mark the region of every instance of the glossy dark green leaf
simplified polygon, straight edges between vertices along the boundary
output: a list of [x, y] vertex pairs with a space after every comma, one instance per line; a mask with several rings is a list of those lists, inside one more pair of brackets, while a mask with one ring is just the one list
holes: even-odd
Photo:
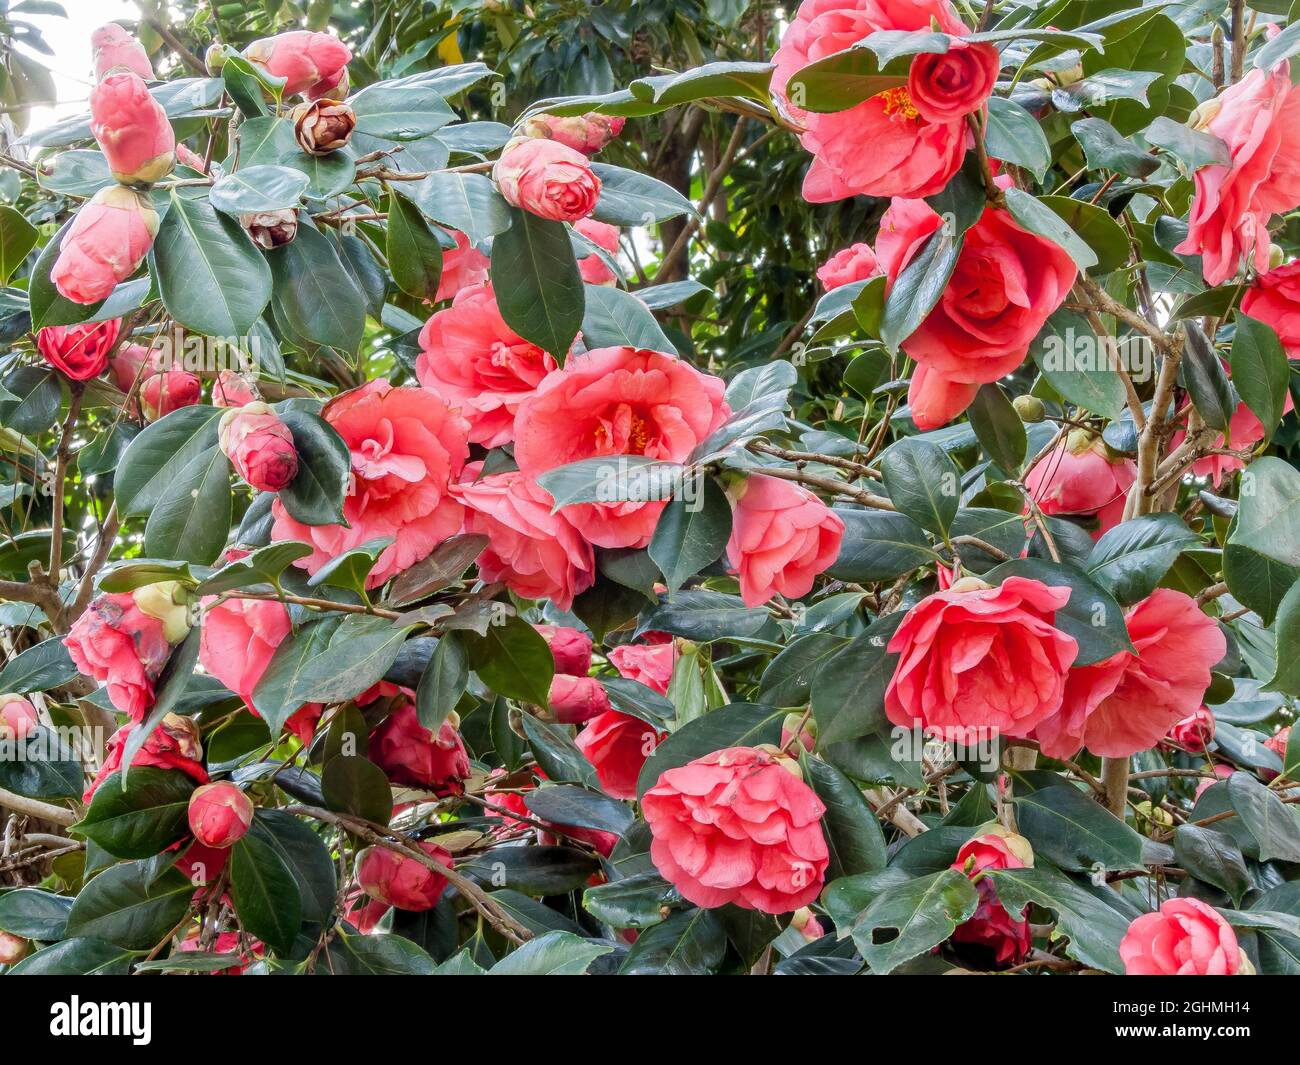
[[900, 511], [931, 532], [942, 535], [946, 533], [957, 511], [961, 490], [960, 472], [944, 450], [935, 443], [915, 438], [904, 438], [888, 448], [881, 457], [880, 466], [890, 499]]
[[[1291, 375], [1289, 361], [1278, 336], [1272, 327], [1252, 317], [1239, 313], [1235, 317], [1236, 329], [1230, 352], [1231, 380], [1244, 402], [1255, 414], [1264, 428], [1266, 440], [1270, 438], [1282, 417]], [[1236, 441], [1229, 446], [1241, 446]]]
[[684, 493], [673, 499], [663, 511], [648, 548], [650, 557], [663, 575], [670, 597], [690, 578], [721, 557], [731, 532], [731, 507], [726, 495], [712, 477], [702, 477], [684, 482], [684, 487], [691, 486], [690, 498]]
[[120, 772], [112, 775], [98, 788], [84, 818], [76, 826], [77, 833], [93, 840], [111, 854], [121, 858], [147, 858], [159, 853], [182, 837], [187, 831], [186, 819], [189, 800], [195, 788], [193, 780], [183, 772], [138, 765], [124, 782]]
[[554, 672], [554, 659], [545, 641], [532, 626], [512, 615], [502, 623], [489, 625], [484, 636], [467, 632], [464, 637], [469, 666], [488, 687], [499, 694], [539, 706], [547, 706], [549, 689]]
[[584, 288], [565, 225], [511, 208], [511, 227], [493, 240], [491, 273], [500, 311], [507, 324], [522, 337], [540, 346], [563, 362], [582, 324], [585, 310]]
[[128, 950], [150, 950], [165, 938], [187, 912], [195, 889], [190, 880], [173, 868], [156, 877], [151, 862], [132, 862], [114, 866], [98, 874], [84, 886], [75, 901], [68, 917], [67, 934], [71, 937], [99, 939]]
[[243, 928], [251, 935], [260, 939], [278, 953], [286, 953], [291, 949], [302, 922], [302, 907], [297, 880], [281, 856], [279, 849], [258, 833], [247, 833], [232, 846], [229, 866], [232, 897]]
[[386, 250], [389, 268], [398, 288], [417, 299], [432, 302], [437, 293], [442, 272], [443, 256], [441, 244], [418, 209], [403, 197], [393, 192], [389, 197]]

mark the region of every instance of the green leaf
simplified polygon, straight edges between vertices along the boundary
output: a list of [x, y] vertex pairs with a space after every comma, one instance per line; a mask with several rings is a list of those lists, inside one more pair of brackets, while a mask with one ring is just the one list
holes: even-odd
[[465, 638], [468, 664], [484, 684], [499, 694], [541, 707], [547, 706], [549, 689], [554, 672], [554, 659], [546, 642], [533, 627], [516, 616], [510, 616], [502, 623], [489, 625], [486, 634], [466, 633]]
[[1239, 495], [1239, 510], [1229, 536], [1229, 543], [1244, 546], [1267, 558], [1288, 566], [1300, 566], [1300, 472], [1280, 458], [1265, 456], [1252, 462], [1242, 474]]
[[638, 621], [636, 636], [648, 631], [663, 631], [700, 643], [729, 638], [755, 636], [769, 621], [766, 609], [745, 607], [740, 597], [701, 589], [680, 592], [671, 600], [661, 600], [658, 606], [642, 613]]
[[1051, 315], [1031, 345], [1030, 352], [1035, 363], [1053, 389], [1067, 401], [1113, 421], [1119, 419], [1126, 406], [1126, 396], [1123, 383], [1106, 358], [1098, 358], [1098, 353], [1106, 350], [1103, 341], [1095, 335], [1086, 319], [1072, 311], [1061, 309]]
[[976, 435], [985, 452], [1003, 471], [1012, 476], [1018, 475], [1026, 457], [1027, 439], [1024, 424], [999, 384], [990, 383], [981, 386], [967, 412]]
[[850, 638], [832, 633], [814, 631], [797, 636], [786, 645], [767, 666], [761, 677], [758, 698], [767, 705], [787, 707], [801, 707], [808, 703], [811, 686], [840, 650], [850, 642]]
[[884, 692], [897, 666], [897, 656], [887, 653], [887, 644], [903, 618], [905, 611], [895, 611], [876, 620], [825, 664], [812, 681], [811, 706], [818, 728], [818, 744], [822, 747], [879, 732], [887, 723], [884, 708]]
[[1265, 440], [1271, 438], [1283, 415], [1290, 379], [1290, 367], [1287, 355], [1274, 329], [1265, 323], [1241, 313], [1236, 313], [1236, 329], [1229, 356], [1232, 380], [1246, 405], [1259, 419], [1265, 431]]
[[293, 562], [311, 554], [313, 549], [310, 545], [297, 541], [279, 541], [254, 551], [247, 557], [226, 564], [212, 576], [201, 582], [195, 590], [198, 595], [212, 595], [231, 590], [249, 588], [259, 584], [278, 586], [280, 577]]
[[910, 59], [902, 59], [884, 64], [872, 50], [855, 45], [822, 58], [795, 72], [786, 85], [784, 95], [801, 108], [817, 113], [839, 112], [855, 106], [883, 92], [906, 85]]
[[[1051, 207], [1027, 192], [1012, 187], [1005, 192], [1007, 207], [1016, 222], [1029, 231], [1055, 243], [1067, 252], [1081, 270], [1086, 270], [1099, 264], [1097, 255]], [[1039, 128], [1034, 121], [1034, 129]]]
[[325, 843], [304, 821], [284, 811], [272, 809], [257, 809], [248, 834], [257, 838], [276, 851], [297, 882], [304, 921], [323, 924], [328, 921], [336, 900], [337, 876], [335, 864]]
[[1071, 123], [1071, 130], [1084, 152], [1089, 169], [1110, 169], [1127, 176], [1139, 178], [1147, 177], [1159, 167], [1159, 160], [1130, 140], [1122, 136], [1110, 124], [1099, 118], [1086, 118]]
[[411, 186], [402, 191], [426, 216], [434, 221], [466, 234], [471, 244], [478, 244], [504, 232], [511, 227], [511, 209], [486, 176], [479, 174], [436, 173], [418, 182], [405, 184]]
[[394, 541], [393, 537], [382, 537], [362, 544], [333, 558], [308, 579], [307, 586], [313, 588], [327, 586], [346, 589], [365, 599], [366, 595], [366, 580], [377, 559]]
[[990, 96], [987, 102], [988, 110], [985, 132], [986, 149], [990, 156], [1028, 169], [1041, 180], [1051, 165], [1051, 151], [1038, 120], [1020, 105], [1002, 97]]
[[1242, 824], [1258, 845], [1258, 857], [1261, 862], [1277, 859], [1288, 862], [1300, 862], [1300, 824], [1291, 808], [1282, 802], [1276, 793], [1261, 784], [1250, 773], [1236, 772], [1228, 779], [1226, 788], [1229, 805], [1238, 814]]
[[507, 324], [522, 337], [540, 346], [561, 361], [565, 358], [583, 322], [585, 307], [584, 289], [565, 225], [512, 208], [511, 227], [493, 240], [491, 260], [491, 275], [501, 313]]
[[50, 942], [64, 938], [68, 916], [74, 900], [70, 897], [57, 895], [37, 888], [19, 888], [0, 895], [0, 930], [28, 939]]
[[217, 212], [208, 202], [173, 194], [150, 253], [153, 274], [168, 313], [185, 327], [210, 336], [233, 337], [247, 335], [271, 298], [271, 274], [266, 262], [237, 221]]
[[71, 937], [86, 937], [102, 940], [127, 950], [150, 950], [174, 929], [188, 910], [195, 889], [190, 880], [173, 868], [158, 876], [151, 862], [132, 862], [114, 866], [98, 874], [84, 886], [74, 903], [68, 917], [67, 934]]
[[946, 226], [941, 225], [899, 275], [885, 299], [880, 326], [880, 339], [895, 353], [921, 324], [942, 295], [960, 256], [963, 243], [962, 237], [954, 237]]
[[165, 489], [152, 510], [145, 528], [144, 549], [153, 557], [177, 559], [199, 564], [212, 564], [225, 546], [231, 525], [232, 509], [229, 461], [219, 448], [213, 447], [195, 458], [172, 485]]
[[602, 184], [600, 196], [591, 218], [622, 228], [651, 225], [685, 214], [696, 214], [695, 209], [691, 202], [674, 188], [659, 180], [642, 173], [602, 163], [592, 163], [591, 168]]
[[679, 767], [697, 758], [729, 747], [748, 746], [779, 742], [784, 710], [750, 703], [731, 703], [688, 722], [660, 743], [642, 767], [638, 779], [638, 796], [643, 795], [666, 770]]
[[1198, 879], [1220, 888], [1233, 898], [1234, 904], [1239, 905], [1243, 896], [1253, 886], [1240, 848], [1229, 836], [1211, 829], [1190, 824], [1179, 825], [1175, 832], [1173, 842], [1177, 864]]
[[1300, 593], [1300, 582], [1293, 583], [1281, 600], [1274, 625], [1277, 654], [1277, 662], [1275, 671], [1267, 686], [1267, 690], [1283, 692], [1293, 695], [1300, 695], [1300, 657], [1294, 653], [1294, 649], [1300, 646]]
[[[189, 631], [186, 637], [172, 652], [157, 681], [154, 700], [140, 726], [129, 735], [122, 749], [121, 774], [124, 779], [130, 775], [136, 755], [161, 724], [164, 718], [175, 709], [180, 709], [179, 703], [192, 681], [200, 650], [201, 626], [195, 625]], [[189, 714], [198, 711], [190, 708]]]
[[161, 852], [186, 834], [189, 799], [195, 788], [194, 782], [183, 772], [138, 765], [124, 782], [121, 772], [113, 773], [96, 791], [86, 815], [75, 827], [77, 833], [93, 841], [109, 853], [120, 858], [148, 858]]
[[1196, 321], [1190, 320], [1184, 323], [1186, 335], [1181, 371], [1194, 404], [1207, 425], [1225, 432], [1237, 405], [1236, 396], [1219, 356], [1212, 343]]
[[1090, 872], [1099, 867], [1109, 871], [1142, 869], [1143, 837], [1100, 805], [1071, 784], [1060, 784], [1037, 790], [1015, 799], [1019, 831], [1033, 843], [1035, 855], [1045, 858], [1064, 870]]
[[887, 887], [876, 895], [858, 917], [850, 933], [861, 955], [875, 974], [886, 975], [905, 962], [933, 948], [950, 936], [958, 924], [972, 916], [980, 898], [969, 879], [958, 870], [946, 869], [939, 872]]
[[274, 284], [274, 300], [277, 311], [294, 333], [310, 342], [353, 353], [358, 349], [364, 332], [366, 316], [364, 296], [350, 274], [341, 263], [332, 243], [312, 226], [302, 224], [294, 240], [268, 252]]
[[563, 894], [581, 889], [600, 867], [599, 859], [571, 847], [542, 845], [523, 847], [505, 847], [478, 854], [464, 866], [464, 871], [489, 883], [539, 898]]
[[61, 638], [54, 637], [35, 644], [9, 659], [0, 672], [0, 691], [28, 694], [60, 686], [79, 674]]
[[1255, 55], [1254, 64], [1258, 69], [1268, 71], [1284, 60], [1296, 54], [1300, 49], [1300, 23], [1287, 26], [1279, 33], [1261, 47]]
[[584, 288], [585, 296], [585, 309], [581, 330], [584, 341], [589, 347], [624, 346], [677, 354], [675, 346], [671, 343], [650, 311], [635, 295], [613, 287], [587, 284]]
[[936, 556], [920, 525], [907, 515], [888, 511], [835, 509], [835, 513], [845, 522], [845, 530], [839, 556], [826, 572], [835, 579], [852, 582], [892, 580], [913, 569], [935, 561]]
[[416, 688], [416, 708], [420, 724], [435, 734], [445, 719], [455, 708], [468, 685], [470, 669], [465, 648], [455, 634], [447, 634], [439, 639]]
[[441, 244], [417, 208], [401, 196], [393, 192], [389, 197], [386, 250], [389, 267], [394, 281], [400, 289], [418, 300], [432, 302], [437, 294], [443, 266], [443, 253]]
[[84, 768], [75, 750], [55, 731], [41, 724], [22, 741], [0, 743], [0, 747], [7, 755], [0, 759], [0, 788], [34, 799], [53, 800], [79, 797], [84, 787]]
[[215, 182], [209, 193], [209, 203], [218, 210], [234, 216], [273, 211], [297, 207], [309, 184], [308, 176], [290, 167], [264, 164], [242, 168], [235, 173], [224, 175]]
[[610, 455], [581, 460], [556, 467], [539, 475], [536, 481], [554, 498], [553, 513], [564, 507], [580, 503], [667, 500], [680, 490], [685, 467], [678, 463], [664, 461], [640, 455]]
[[297, 880], [275, 847], [260, 834], [247, 833], [231, 847], [230, 876], [232, 898], [242, 926], [249, 934], [262, 940], [279, 954], [288, 953], [292, 948], [302, 922], [302, 907]]
[[356, 132], [388, 140], [403, 141], [417, 140], [436, 132], [444, 126], [456, 120], [457, 116], [440, 93], [429, 87], [400, 83], [380, 82], [369, 86], [349, 98], [347, 102], [357, 117]]
[[1199, 544], [1199, 539], [1176, 514], [1169, 513], [1141, 515], [1111, 528], [1098, 541], [1087, 563], [1087, 573], [1096, 583], [1110, 592], [1122, 603], [1131, 604], [1147, 597], [1157, 586], [1181, 553]]
[[77, 936], [41, 949], [7, 970], [10, 975], [49, 976], [126, 975], [130, 970], [133, 953], [96, 938]]
[[1058, 931], [1071, 939], [1064, 953], [1091, 967], [1112, 973], [1123, 973], [1124, 965], [1118, 954], [1119, 943], [1127, 931], [1132, 918], [1046, 865], [1033, 868], [989, 870], [1002, 905], [1010, 914], [1020, 913], [1026, 905], [1034, 904], [1055, 912]]
[[522, 717], [522, 724], [534, 757], [549, 780], [560, 782], [574, 782], [582, 784], [592, 790], [599, 790], [599, 785], [594, 768], [563, 727], [544, 722], [525, 712]]
[[358, 756], [337, 756], [329, 759], [323, 767], [321, 778], [322, 794], [329, 809], [357, 816], [378, 824], [387, 824], [392, 815], [393, 803], [391, 788], [385, 773], [367, 758]]
[[887, 449], [881, 457], [880, 466], [890, 499], [900, 511], [931, 532], [945, 536], [957, 511], [961, 489], [960, 472], [943, 448], [932, 442], [915, 438], [904, 438]]
[[664, 576], [670, 598], [689, 579], [722, 556], [731, 532], [731, 509], [726, 495], [712, 477], [701, 477], [684, 483], [699, 487], [698, 497], [677, 496], [663, 510], [648, 548], [649, 555]]
[[887, 863], [886, 843], [879, 823], [858, 787], [835, 767], [817, 758], [804, 755], [800, 758], [808, 782], [827, 808], [821, 821], [830, 856], [830, 864], [825, 875], [828, 881], [842, 876], [873, 872], [884, 869]]
[[1049, 207], [1092, 252], [1096, 260], [1090, 270], [1097, 275], [1109, 273], [1124, 266], [1130, 257], [1130, 242], [1127, 234], [1104, 207], [1073, 197], [1071, 196], [1043, 196], [1038, 202]]
[[489, 969], [488, 975], [525, 976], [572, 976], [583, 975], [595, 959], [611, 952], [614, 947], [594, 942], [569, 932], [554, 931], [527, 941]]
[[118, 509], [123, 516], [147, 515], [155, 508], [162, 497], [179, 482], [193, 486], [195, 472], [204, 470], [201, 460], [208, 451], [216, 446], [218, 425], [222, 409], [203, 405], [180, 408], [148, 426], [131, 441], [115, 473], [114, 487]]
[[1162, 115], [1155, 118], [1143, 134], [1148, 143], [1168, 151], [1183, 163], [1189, 171], [1193, 172], [1205, 165], [1228, 165], [1231, 161], [1231, 154], [1226, 144], [1218, 137], [1195, 129]]
[[321, 417], [308, 411], [288, 409], [281, 413], [281, 419], [292, 433], [298, 458], [298, 471], [292, 481], [279, 492], [279, 497], [289, 515], [299, 522], [311, 526], [338, 524], [344, 521], [343, 509], [352, 470], [351, 452], [336, 429]]
[[525, 793], [524, 799], [526, 807], [543, 820], [557, 825], [591, 829], [622, 836], [632, 827], [634, 820], [633, 814], [627, 805], [606, 796], [573, 785], [549, 783]]
[[6, 285], [37, 243], [38, 231], [20, 212], [9, 206], [0, 206], [0, 285]]
[[682, 901], [676, 890], [653, 869], [586, 889], [583, 896], [583, 908], [603, 923], [615, 928], [646, 928], [665, 920], [664, 910]]
[[15, 398], [0, 403], [0, 425], [20, 433], [32, 435], [49, 430], [58, 416], [62, 397], [61, 375], [44, 366], [20, 366], [4, 376], [3, 389]]
[[698, 908], [674, 914], [662, 922], [642, 931], [622, 962], [619, 971], [620, 975], [703, 975], [713, 973], [721, 965], [727, 944], [725, 930], [719, 918], [713, 911]]
[[355, 935], [340, 931], [339, 942], [347, 956], [348, 975], [433, 975], [437, 967], [433, 959], [425, 950], [401, 935], [382, 933]]

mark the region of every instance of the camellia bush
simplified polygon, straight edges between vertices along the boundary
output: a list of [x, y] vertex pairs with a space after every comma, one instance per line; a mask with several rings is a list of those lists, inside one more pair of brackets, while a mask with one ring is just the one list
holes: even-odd
[[90, 37], [88, 113], [28, 129], [43, 73], [17, 3], [7, 25], [0, 223], [0, 642], [0, 963], [9, 973], [564, 974], [1295, 974], [1300, 971], [1300, 741], [1290, 733], [1300, 682], [1300, 487], [1292, 362], [1300, 356], [1300, 36], [1285, 0], [1135, 4], [1130, 0], [811, 0], [784, 9], [763, 2], [369, 3], [177, 4]]

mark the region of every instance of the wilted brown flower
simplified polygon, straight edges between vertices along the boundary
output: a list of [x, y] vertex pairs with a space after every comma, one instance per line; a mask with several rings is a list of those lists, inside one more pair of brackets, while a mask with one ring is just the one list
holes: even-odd
[[305, 102], [295, 107], [291, 114], [297, 142], [304, 152], [315, 155], [323, 155], [343, 147], [349, 140], [356, 123], [356, 116], [348, 105], [340, 101], [323, 98], [312, 102]]
[[297, 210], [293, 207], [278, 210], [240, 215], [240, 224], [259, 247], [269, 249], [289, 243], [296, 235], [298, 224]]

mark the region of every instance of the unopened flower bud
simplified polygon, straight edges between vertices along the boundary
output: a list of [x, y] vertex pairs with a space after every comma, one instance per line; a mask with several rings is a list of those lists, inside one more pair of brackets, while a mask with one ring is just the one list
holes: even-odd
[[1021, 421], [1028, 424], [1034, 424], [1042, 422], [1046, 415], [1045, 404], [1037, 397], [1028, 394], [1015, 397], [1013, 401], [1013, 406]]
[[954, 581], [949, 589], [954, 592], [963, 593], [989, 589], [991, 586], [983, 580], [973, 576], [967, 576]]
[[1191, 128], [1200, 131], [1204, 131], [1217, 116], [1223, 106], [1220, 98], [1214, 97], [1199, 104], [1189, 117], [1188, 124]]
[[581, 116], [556, 116], [548, 114], [538, 114], [530, 116], [519, 127], [519, 134], [526, 137], [551, 139], [588, 156], [596, 154], [620, 134], [627, 119], [592, 112]]
[[180, 408], [197, 404], [201, 397], [201, 384], [199, 378], [189, 371], [174, 369], [154, 374], [144, 379], [139, 392], [140, 407], [146, 419], [152, 422]]
[[298, 227], [298, 214], [296, 208], [286, 208], [277, 210], [240, 215], [239, 221], [255, 244], [264, 249], [270, 249], [284, 245], [292, 241], [296, 235]]
[[228, 848], [245, 835], [253, 819], [254, 808], [250, 799], [236, 786], [228, 782], [219, 782], [198, 787], [191, 795], [188, 810], [188, 822], [195, 839], [202, 845], [217, 849]]
[[1270, 244], [1269, 249], [1269, 269], [1275, 269], [1281, 266], [1285, 261], [1285, 253], [1283, 249], [1276, 244]]
[[175, 165], [175, 136], [165, 112], [139, 75], [127, 70], [119, 70], [107, 75], [92, 91], [90, 97], [91, 131], [105, 156], [114, 179], [123, 184], [151, 184], [171, 173]]
[[292, 481], [298, 470], [298, 458], [292, 434], [270, 406], [260, 401], [254, 401], [227, 411], [221, 418], [218, 430], [219, 446], [234, 466], [237, 473], [253, 487], [261, 491], [279, 491]]
[[12, 965], [23, 959], [27, 954], [30, 948], [30, 941], [5, 931], [0, 931], [0, 965]]
[[211, 77], [219, 77], [224, 66], [230, 55], [230, 48], [218, 41], [213, 41], [209, 46], [204, 57], [205, 66], [208, 73]]
[[176, 581], [164, 581], [136, 588], [132, 594], [136, 606], [144, 613], [161, 621], [165, 638], [172, 644], [178, 643], [186, 637], [190, 628], [190, 616], [188, 594], [185, 586]]
[[812, 752], [816, 744], [817, 727], [815, 722], [809, 715], [805, 720], [805, 715], [798, 712], [787, 715], [783, 721], [780, 745], [782, 750], [789, 750], [797, 729], [800, 743], [806, 751]]
[[0, 695], [0, 741], [23, 740], [35, 730], [39, 722], [37, 711], [31, 702], [20, 693]]
[[356, 124], [356, 116], [350, 107], [342, 101], [323, 98], [315, 101], [300, 104], [293, 109], [290, 116], [298, 145], [304, 152], [314, 155], [324, 155], [343, 147], [348, 143]]
[[[357, 875], [362, 891], [371, 898], [403, 910], [422, 911], [430, 909], [437, 905], [446, 884], [446, 878], [416, 859], [406, 856], [384, 847], [372, 846], [361, 852], [356, 863]], [[451, 867], [453, 861], [452, 854], [433, 843], [421, 842], [417, 845], [433, 860], [446, 867]]]

